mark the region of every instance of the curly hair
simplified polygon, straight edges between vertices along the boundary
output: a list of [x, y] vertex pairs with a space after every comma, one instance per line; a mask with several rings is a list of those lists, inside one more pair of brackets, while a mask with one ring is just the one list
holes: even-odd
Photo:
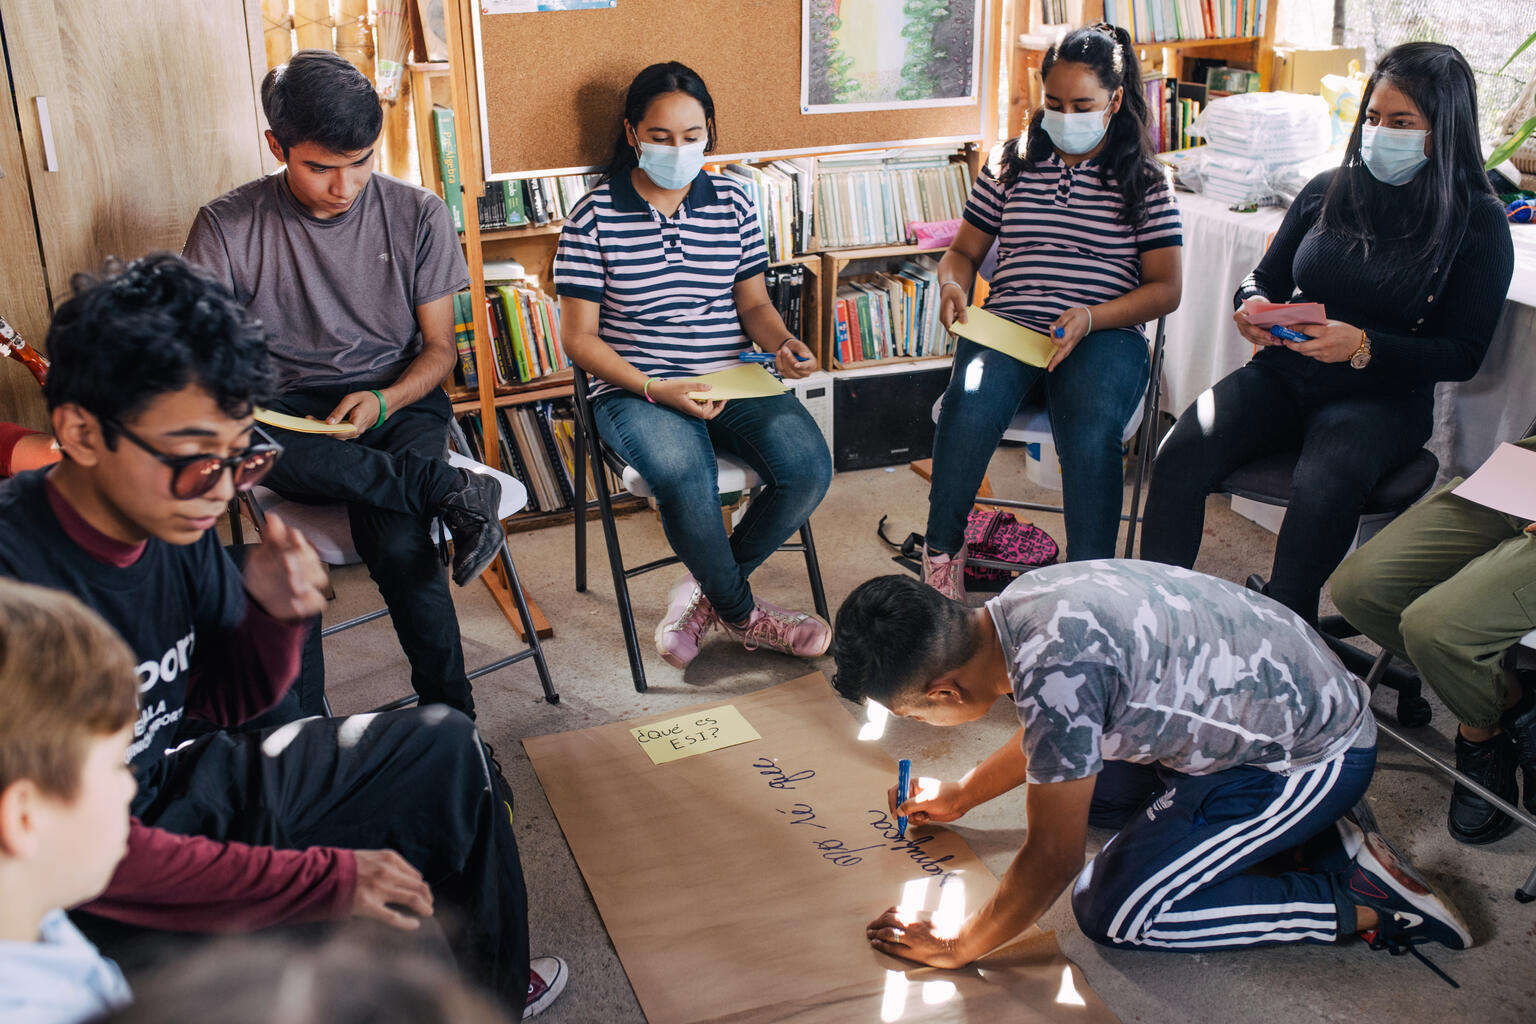
[[[76, 404], [102, 420], [122, 422], [133, 419], [159, 395], [180, 390], [194, 382], [206, 390], [230, 418], [241, 419], [272, 395], [276, 378], [269, 362], [265, 333], [260, 322], [252, 318], [224, 286], [204, 276], [174, 253], [155, 253], [125, 265], [112, 258], [99, 274], [76, 274], [72, 279], [73, 295], [56, 310], [47, 334], [47, 349], [52, 362], [44, 392], [50, 411], [64, 404]], [[115, 431], [103, 422], [103, 434], [109, 445], [115, 441]]]

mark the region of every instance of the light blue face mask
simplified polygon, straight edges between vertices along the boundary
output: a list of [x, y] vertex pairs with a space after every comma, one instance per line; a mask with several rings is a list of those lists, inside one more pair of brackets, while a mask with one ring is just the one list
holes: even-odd
[[1360, 149], [1361, 159], [1372, 175], [1384, 184], [1398, 186], [1410, 181], [1429, 159], [1425, 149], [1427, 130], [1395, 129], [1381, 126], [1363, 125]]
[[1106, 110], [1101, 110], [1070, 113], [1048, 109], [1043, 111], [1042, 127], [1060, 152], [1072, 155], [1087, 153], [1100, 143], [1107, 130]]
[[687, 187], [699, 174], [704, 164], [706, 139], [676, 147], [656, 144], [639, 143], [638, 167], [659, 187], [667, 190], [678, 190]]

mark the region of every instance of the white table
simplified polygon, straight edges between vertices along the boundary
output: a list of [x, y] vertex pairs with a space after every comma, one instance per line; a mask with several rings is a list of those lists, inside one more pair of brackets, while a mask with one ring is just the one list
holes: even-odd
[[[1164, 408], [1174, 414], [1182, 412], [1202, 391], [1248, 361], [1254, 349], [1231, 324], [1232, 297], [1241, 281], [1257, 264], [1285, 212], [1268, 206], [1253, 213], [1234, 213], [1221, 202], [1180, 191], [1178, 198], [1183, 218], [1183, 296], [1180, 308], [1168, 317], [1164, 375]], [[1517, 438], [1536, 414], [1536, 225], [1511, 225], [1517, 262], [1503, 313], [1480, 371], [1471, 381], [1438, 385], [1436, 395], [1436, 425], [1429, 447], [1441, 461], [1441, 479], [1468, 474], [1488, 456], [1500, 441]]]

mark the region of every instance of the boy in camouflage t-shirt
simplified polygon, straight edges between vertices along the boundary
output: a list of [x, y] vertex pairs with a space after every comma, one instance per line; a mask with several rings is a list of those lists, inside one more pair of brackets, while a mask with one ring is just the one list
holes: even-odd
[[[903, 919], [893, 907], [869, 925], [867, 938], [880, 951], [937, 966], [959, 967], [1011, 939], [1039, 918], [1074, 877], [1073, 905], [1079, 924], [1093, 940], [1122, 947], [1206, 950], [1288, 942], [1333, 942], [1358, 931], [1380, 949], [1436, 941], [1460, 950], [1472, 942], [1461, 918], [1378, 833], [1362, 800], [1374, 769], [1376, 730], [1366, 691], [1297, 615], [1261, 594], [1188, 570], [1148, 562], [1105, 560], [1046, 567], [1020, 578], [983, 608], [969, 609], [906, 576], [868, 580], [847, 599], [836, 618], [837, 687], [849, 700], [873, 699], [899, 715], [940, 726], [977, 721], [1004, 695], [1014, 700], [1022, 728], [965, 778], [927, 790], [891, 809], [918, 825], [955, 820], [968, 809], [1027, 782], [1027, 819], [1051, 825], [1032, 829], [995, 895], [951, 937], [938, 937], [928, 923]], [[1313, 870], [1265, 876], [1246, 872], [1273, 855], [1305, 844]], [[1088, 824], [1120, 830], [1084, 868]]]

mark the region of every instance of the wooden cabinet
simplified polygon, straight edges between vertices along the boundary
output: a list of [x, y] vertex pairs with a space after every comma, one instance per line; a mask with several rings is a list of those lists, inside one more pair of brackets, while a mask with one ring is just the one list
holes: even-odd
[[[152, 3], [108, 3], [101, 0], [0, 0], [8, 81], [0, 81], [0, 173], [0, 235], [6, 242], [0, 269], [0, 311], [34, 347], [42, 348], [51, 309], [68, 297], [71, 275], [98, 267], [108, 255], [133, 259], [155, 250], [179, 251], [198, 207], [217, 195], [263, 173], [263, 148], [257, 89], [265, 58], [253, 60], [253, 41], [260, 56], [259, 0], [156, 0]], [[35, 383], [18, 363], [0, 362], [0, 417], [45, 427], [43, 404]]]

